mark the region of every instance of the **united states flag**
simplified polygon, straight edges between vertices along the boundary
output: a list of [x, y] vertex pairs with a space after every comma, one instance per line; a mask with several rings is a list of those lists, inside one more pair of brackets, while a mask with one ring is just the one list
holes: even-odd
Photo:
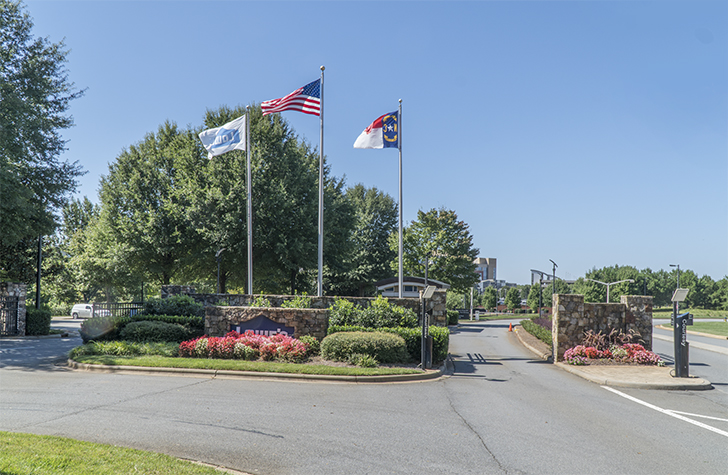
[[318, 79], [296, 90], [284, 97], [262, 102], [261, 107], [264, 115], [283, 111], [292, 110], [314, 115], [320, 115], [320, 99], [321, 93], [320, 80]]

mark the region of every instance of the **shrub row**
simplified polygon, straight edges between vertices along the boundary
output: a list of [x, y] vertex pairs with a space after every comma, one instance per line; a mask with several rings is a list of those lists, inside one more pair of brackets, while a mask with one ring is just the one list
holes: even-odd
[[350, 301], [343, 299], [336, 300], [333, 306], [329, 308], [329, 325], [351, 325], [360, 326], [368, 328], [379, 328], [402, 327], [412, 328], [417, 326], [417, 316], [413, 310], [390, 304], [387, 299], [379, 296], [371, 303], [369, 307], [363, 308], [356, 306]]
[[530, 319], [525, 319], [520, 322], [523, 329], [548, 345], [551, 346], [553, 345], [552, 338], [552, 332]]
[[328, 335], [321, 343], [321, 354], [324, 359], [336, 361], [348, 361], [353, 358], [357, 359], [356, 363], [361, 363], [361, 355], [366, 355], [381, 363], [402, 363], [410, 360], [404, 338], [392, 333], [379, 331], [370, 332], [360, 331], [358, 332], [341, 332]]
[[170, 296], [164, 299], [158, 298], [152, 298], [146, 301], [143, 308], [142, 313], [146, 315], [171, 315], [193, 317], [204, 317], [204, 306], [196, 301], [191, 297], [186, 295]]
[[[409, 328], [396, 327], [392, 328], [380, 328], [379, 331], [396, 334], [404, 339], [410, 361], [419, 361], [421, 358], [421, 347], [422, 333], [420, 328]], [[450, 332], [448, 328], [433, 326], [429, 326], [429, 333], [433, 340], [433, 363], [444, 361], [447, 357], [449, 349], [449, 338]], [[377, 330], [360, 326], [342, 325], [329, 326], [328, 333], [330, 335], [342, 332], [372, 332]]]
[[[157, 325], [134, 325], [133, 329], [124, 335], [135, 341], [181, 341], [202, 335], [204, 331], [204, 318], [197, 316], [151, 315], [136, 315], [132, 317], [95, 317], [81, 322], [80, 334], [85, 344], [90, 340], [103, 341], [109, 341], [123, 339], [122, 334], [126, 327], [133, 322], [150, 322], [157, 323]], [[160, 336], [152, 335], [154, 329], [162, 331]], [[184, 330], [184, 334], [177, 328], [181, 326]], [[160, 339], [166, 337], [175, 338], [168, 340]]]

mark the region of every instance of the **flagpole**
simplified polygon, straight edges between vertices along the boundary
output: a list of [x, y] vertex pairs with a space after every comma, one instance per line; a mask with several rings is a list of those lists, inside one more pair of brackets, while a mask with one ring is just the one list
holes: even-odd
[[398, 271], [399, 275], [399, 299], [403, 298], [403, 220], [402, 197], [402, 99], [399, 99], [398, 136], [399, 162], [399, 238], [398, 243], [399, 263], [399, 267]]
[[323, 150], [324, 116], [324, 72], [325, 68], [322, 64], [321, 68], [320, 91], [320, 152], [319, 175], [319, 204], [318, 227], [318, 277], [317, 294], [320, 298], [323, 293], [322, 283], [323, 267], [323, 234], [324, 230], [323, 211], [324, 206], [323, 193], [323, 189], [324, 185], [323, 180], [323, 166], [324, 154]]
[[248, 267], [248, 295], [253, 295], [253, 289], [252, 256], [252, 184], [251, 161], [250, 123], [250, 106], [246, 106], [246, 145], [247, 167], [246, 185], [247, 189], [247, 223], [248, 241], [247, 245]]

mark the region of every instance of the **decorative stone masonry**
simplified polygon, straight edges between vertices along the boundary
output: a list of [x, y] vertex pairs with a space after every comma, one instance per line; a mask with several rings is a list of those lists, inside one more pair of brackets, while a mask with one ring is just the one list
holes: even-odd
[[[0, 282], [0, 297], [14, 297], [18, 298], [16, 330], [15, 336], [25, 336], [26, 332], [26, 305], [27, 285], [22, 283], [18, 283]], [[3, 318], [9, 318], [11, 315], [11, 310], [14, 315], [15, 309], [13, 308], [6, 311], [3, 308]], [[5, 327], [11, 322], [3, 322], [2, 326]]]
[[293, 337], [297, 338], [304, 335], [312, 335], [320, 341], [326, 336], [328, 325], [328, 309], [300, 309], [278, 308], [252, 307], [208, 306], [205, 310], [205, 333], [209, 336], [222, 337], [230, 331], [231, 325], [239, 325], [262, 315], [281, 325], [295, 328]]
[[566, 350], [581, 343], [585, 332], [591, 330], [596, 333], [609, 334], [613, 329], [627, 333], [634, 331], [640, 334], [646, 349], [651, 350], [652, 346], [652, 296], [621, 296], [621, 303], [584, 303], [584, 296], [572, 294], [556, 294], [553, 307], [552, 328], [552, 333], [554, 361], [561, 361]]
[[[294, 300], [297, 296], [283, 295], [261, 295], [225, 294], [196, 294], [193, 286], [163, 285], [161, 295], [162, 299], [175, 295], [188, 295], [205, 307], [214, 306], [228, 306], [241, 307], [248, 306], [256, 299], [260, 297], [266, 298], [275, 308], [280, 307], [284, 301]], [[427, 311], [431, 317], [431, 324], [438, 326], [447, 326], [446, 295], [446, 290], [436, 290], [432, 298], [427, 301]], [[368, 307], [375, 298], [371, 297], [334, 297], [326, 296], [322, 297], [310, 296], [312, 309], [329, 309], [337, 299], [345, 299], [361, 307]], [[389, 303], [411, 309], [418, 315], [418, 320], [421, 316], [421, 306], [420, 299], [414, 298], [388, 298]]]

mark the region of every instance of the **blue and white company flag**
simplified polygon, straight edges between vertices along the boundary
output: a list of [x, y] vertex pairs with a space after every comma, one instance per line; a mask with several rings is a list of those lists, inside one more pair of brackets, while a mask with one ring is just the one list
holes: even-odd
[[232, 150], [246, 150], [246, 116], [244, 115], [220, 127], [205, 130], [198, 135], [208, 153], [208, 158], [211, 159], [215, 156], [220, 155]]

